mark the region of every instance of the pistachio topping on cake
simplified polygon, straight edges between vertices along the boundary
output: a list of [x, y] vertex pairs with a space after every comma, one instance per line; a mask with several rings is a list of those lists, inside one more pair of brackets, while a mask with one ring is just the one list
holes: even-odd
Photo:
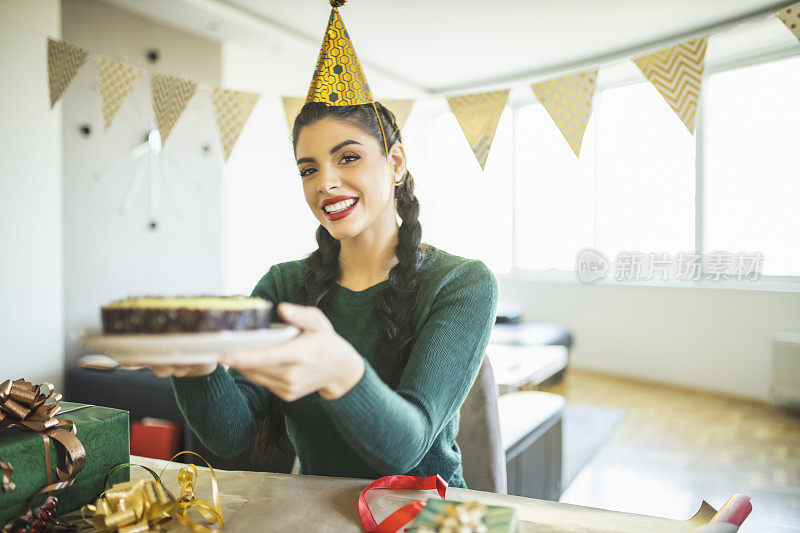
[[236, 295], [238, 296], [222, 297], [207, 296], [199, 297], [137, 297], [114, 301], [104, 307], [111, 308], [135, 308], [139, 309], [146, 308], [171, 309], [183, 308], [192, 309], [236, 310], [251, 309], [262, 309], [269, 306], [264, 299]]

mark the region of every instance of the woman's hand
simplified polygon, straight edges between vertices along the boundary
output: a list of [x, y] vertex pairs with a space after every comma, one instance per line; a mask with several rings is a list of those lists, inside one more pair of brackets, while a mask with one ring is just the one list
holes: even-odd
[[234, 351], [224, 354], [221, 363], [235, 368], [250, 380], [268, 388], [283, 400], [290, 402], [317, 391], [326, 401], [339, 398], [355, 386], [364, 374], [365, 364], [363, 358], [350, 343], [337, 334], [326, 315], [316, 306], [303, 306], [282, 301], [278, 306], [278, 312], [285, 321], [300, 328], [301, 333], [288, 341], [275, 345]]

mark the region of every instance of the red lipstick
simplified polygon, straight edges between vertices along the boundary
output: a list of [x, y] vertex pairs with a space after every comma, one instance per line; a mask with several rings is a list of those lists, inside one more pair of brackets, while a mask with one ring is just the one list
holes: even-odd
[[[322, 202], [321, 207], [323, 212], [328, 219], [333, 221], [341, 219], [351, 214], [358, 203], [358, 197], [345, 195], [341, 195], [333, 198], [327, 199]], [[323, 208], [328, 205], [337, 203], [349, 199], [353, 199], [356, 201], [349, 207], [342, 211], [334, 213], [329, 213]]]

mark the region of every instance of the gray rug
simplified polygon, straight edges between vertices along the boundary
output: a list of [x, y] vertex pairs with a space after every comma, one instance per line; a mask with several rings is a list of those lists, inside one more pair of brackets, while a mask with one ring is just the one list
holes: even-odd
[[574, 404], [565, 404], [563, 413], [562, 424], [562, 492], [567, 489], [569, 485], [581, 470], [603, 446], [610, 439], [618, 425], [622, 422], [626, 414], [626, 409]]

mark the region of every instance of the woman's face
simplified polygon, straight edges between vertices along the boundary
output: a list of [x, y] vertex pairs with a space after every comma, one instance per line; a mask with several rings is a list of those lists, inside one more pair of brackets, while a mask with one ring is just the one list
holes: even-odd
[[[387, 172], [387, 161], [377, 141], [371, 136], [351, 123], [329, 117], [303, 128], [298, 136], [295, 153], [306, 200], [313, 214], [335, 239], [341, 240], [355, 237], [374, 224], [391, 223], [396, 224], [394, 200], [394, 172]], [[322, 203], [340, 196], [355, 198], [356, 202], [349, 208], [338, 213], [327, 213]], [[391, 153], [403, 152], [398, 142]], [[393, 163], [397, 162], [393, 155]]]

